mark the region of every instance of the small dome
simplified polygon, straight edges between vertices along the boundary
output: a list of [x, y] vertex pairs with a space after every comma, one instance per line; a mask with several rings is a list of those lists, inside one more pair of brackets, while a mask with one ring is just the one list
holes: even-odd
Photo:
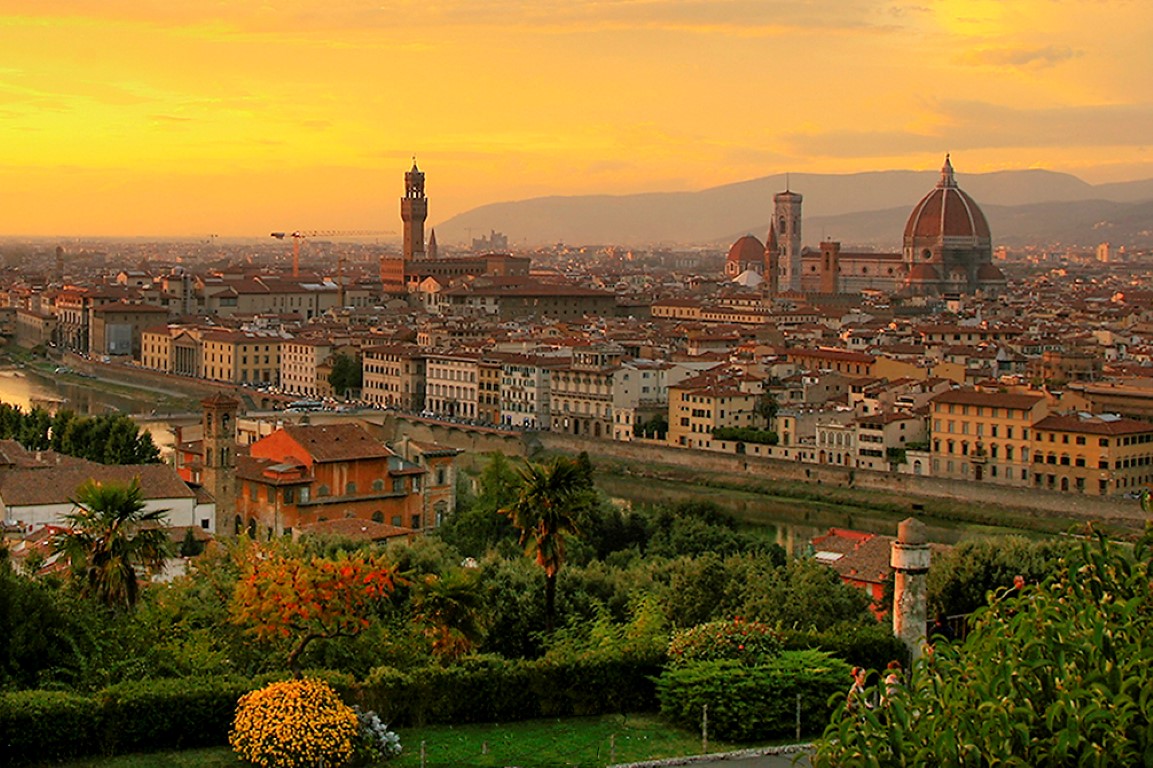
[[940, 275], [937, 269], [933, 265], [922, 263], [914, 266], [908, 275], [908, 280], [918, 282], [936, 282], [940, 280]]
[[758, 238], [752, 235], [745, 235], [737, 240], [731, 247], [726, 258], [726, 262], [749, 263], [764, 261], [765, 247]]
[[969, 238], [988, 241], [992, 236], [985, 216], [975, 201], [957, 186], [949, 157], [947, 155], [940, 179], [935, 189], [929, 192], [914, 208], [907, 222], [904, 233], [906, 244], [913, 239], [934, 238]]
[[735, 277], [731, 282], [735, 284], [750, 288], [755, 288], [760, 286], [764, 280], [760, 274], [752, 270], [745, 270]]
[[979, 266], [977, 273], [977, 280], [982, 283], [995, 282], [1005, 282], [1006, 278], [1003, 272], [995, 265], [991, 263], [984, 263]]

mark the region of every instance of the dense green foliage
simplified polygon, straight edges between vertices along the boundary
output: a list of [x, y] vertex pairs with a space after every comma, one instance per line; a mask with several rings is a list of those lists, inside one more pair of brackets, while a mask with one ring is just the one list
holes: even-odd
[[928, 578], [930, 618], [938, 613], [948, 615], [967, 614], [987, 604], [989, 595], [1012, 586], [1015, 576], [1020, 575], [1030, 584], [1039, 583], [1054, 571], [1062, 557], [1071, 553], [1078, 547], [1074, 542], [1054, 540], [1032, 541], [1016, 535], [963, 542], [940, 556], [935, 554]]
[[[581, 461], [565, 457], [557, 457], [546, 464], [525, 463], [521, 468], [514, 501], [500, 510], [519, 532], [519, 543], [544, 571], [546, 581], [545, 604], [545, 631], [551, 632], [555, 624], [555, 597], [557, 576], [566, 559], [565, 539], [578, 533], [582, 511], [593, 504], [593, 488], [591, 472]], [[582, 460], [588, 461], [586, 453]]]
[[118, 684], [100, 691], [95, 697], [103, 721], [116, 726], [104, 729], [103, 751], [110, 753], [124, 753], [169, 748], [188, 748], [221, 744], [231, 724], [239, 697], [255, 687], [254, 681], [242, 678], [211, 676], [139, 681]]
[[60, 410], [53, 416], [43, 409], [35, 408], [26, 414], [20, 407], [0, 402], [0, 439], [15, 439], [28, 450], [52, 450], [68, 455], [106, 464], [131, 464], [156, 463], [160, 462], [159, 451], [148, 432], [142, 429], [126, 414], [110, 413], [90, 417], [80, 416], [69, 410]]
[[828, 720], [830, 709], [828, 703], [833, 694], [844, 689], [851, 669], [847, 664], [820, 651], [787, 651], [761, 664], [750, 665], [735, 661], [703, 661], [667, 668], [657, 683], [662, 715], [687, 728], [700, 728], [706, 708], [709, 733], [725, 739], [740, 741], [762, 740], [795, 734], [798, 696], [800, 700], [802, 734], [818, 732]]
[[670, 665], [678, 666], [704, 661], [736, 661], [748, 665], [762, 664], [778, 656], [782, 649], [781, 638], [768, 625], [758, 622], [751, 622], [738, 620], [713, 621], [675, 632], [669, 645], [668, 654]]
[[340, 353], [333, 358], [331, 369], [328, 378], [328, 382], [337, 397], [344, 398], [350, 390], [359, 390], [362, 385], [362, 362], [358, 356]]
[[15, 764], [39, 760], [56, 759], [95, 753], [100, 733], [99, 709], [97, 703], [89, 697], [60, 691], [33, 690], [5, 693], [0, 693], [0, 751], [6, 763]]
[[903, 668], [908, 668], [909, 656], [908, 649], [901, 640], [893, 636], [891, 626], [883, 623], [865, 624], [848, 622], [829, 627], [823, 631], [793, 629], [781, 631], [784, 647], [789, 650], [815, 649], [827, 652], [851, 665], [876, 670], [883, 669], [892, 661], [899, 661]]
[[1011, 594], [1001, 593], [975, 615], [970, 633], [962, 643], [940, 642], [915, 670], [910, 689], [900, 688], [883, 710], [864, 710], [849, 717], [842, 709], [829, 725], [812, 764], [838, 767], [942, 764], [968, 766], [1104, 765], [1153, 765], [1153, 577], [1148, 540], [1128, 554], [1101, 540], [1062, 560], [1057, 570], [1041, 582]]
[[779, 440], [777, 433], [773, 431], [746, 427], [720, 427], [713, 430], [712, 435], [715, 439], [759, 444], [776, 445]]

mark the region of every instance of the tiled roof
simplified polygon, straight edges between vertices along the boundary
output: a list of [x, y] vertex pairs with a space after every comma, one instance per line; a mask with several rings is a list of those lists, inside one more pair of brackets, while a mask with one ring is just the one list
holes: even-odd
[[883, 583], [891, 573], [890, 558], [890, 546], [895, 537], [833, 528], [825, 535], [815, 537], [812, 541], [817, 560], [833, 568], [844, 579], [873, 583]]
[[942, 392], [931, 399], [933, 403], [937, 403], [1000, 407], [1019, 409], [1030, 409], [1045, 398], [1041, 395], [1031, 395], [976, 391], [959, 389]]
[[362, 428], [354, 424], [328, 424], [326, 425], [286, 425], [283, 431], [305, 448], [316, 462], [344, 461], [362, 459], [386, 458], [394, 454], [385, 444], [372, 437]]
[[309, 524], [299, 527], [300, 533], [305, 534], [339, 536], [354, 539], [376, 541], [410, 536], [414, 533], [413, 529], [405, 528], [363, 519], [351, 518], [343, 518]]
[[10, 469], [0, 472], [0, 495], [5, 506], [33, 506], [68, 503], [82, 484], [91, 479], [107, 483], [129, 484], [133, 479], [139, 478], [144, 498], [148, 500], [195, 498], [195, 493], [179, 476], [174, 467], [165, 464], [125, 465], [106, 465], [87, 462], [83, 464], [69, 464], [33, 469]]
[[1034, 430], [1048, 430], [1058, 432], [1069, 432], [1104, 435], [1127, 435], [1153, 432], [1153, 424], [1143, 421], [1125, 418], [1103, 419], [1099, 416], [1083, 416], [1076, 414], [1067, 415], [1049, 415], [1034, 425]]

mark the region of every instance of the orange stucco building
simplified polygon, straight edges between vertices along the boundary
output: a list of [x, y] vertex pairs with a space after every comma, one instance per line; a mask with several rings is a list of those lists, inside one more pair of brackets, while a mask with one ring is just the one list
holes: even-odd
[[326, 425], [289, 425], [251, 444], [248, 456], [237, 457], [236, 515], [251, 534], [264, 538], [298, 533], [317, 523], [346, 518], [369, 520], [417, 530], [436, 524], [425, 504], [423, 490], [427, 468], [400, 456], [355, 424], [330, 424]]

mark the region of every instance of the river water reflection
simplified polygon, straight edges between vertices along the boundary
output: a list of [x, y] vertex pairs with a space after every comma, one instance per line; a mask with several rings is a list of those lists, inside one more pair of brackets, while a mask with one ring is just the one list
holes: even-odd
[[110, 411], [131, 414], [140, 413], [147, 414], [153, 409], [160, 396], [142, 390], [139, 397], [131, 397], [120, 394], [107, 392], [85, 384], [85, 380], [73, 377], [55, 376], [26, 368], [0, 370], [0, 401], [18, 406], [27, 411], [37, 405], [54, 410], [58, 408], [66, 408], [84, 415], [96, 415]]
[[[762, 494], [655, 479], [603, 474], [597, 476], [597, 485], [608, 495], [633, 505], [668, 504], [684, 501], [704, 501], [713, 502], [743, 522], [764, 530], [791, 554], [805, 552], [812, 537], [828, 532], [831, 527], [848, 528], [895, 536], [899, 522], [912, 514], [911, 505], [909, 512], [889, 512], [816, 501], [767, 496]], [[918, 519], [925, 523], [930, 541], [946, 544], [954, 544], [964, 539], [999, 534], [1037, 535], [1013, 528], [959, 524], [936, 519], [917, 513]]]
[[[157, 404], [164, 399], [164, 395], [140, 389], [138, 396], [106, 391], [88, 384], [88, 380], [70, 376], [55, 376], [27, 368], [0, 369], [0, 402], [18, 406], [26, 412], [37, 406], [51, 410], [68, 409], [82, 415], [98, 415], [110, 412], [141, 416], [150, 416], [156, 413]], [[154, 442], [163, 449], [173, 444], [172, 430], [167, 422], [151, 420], [141, 425], [152, 434]]]

